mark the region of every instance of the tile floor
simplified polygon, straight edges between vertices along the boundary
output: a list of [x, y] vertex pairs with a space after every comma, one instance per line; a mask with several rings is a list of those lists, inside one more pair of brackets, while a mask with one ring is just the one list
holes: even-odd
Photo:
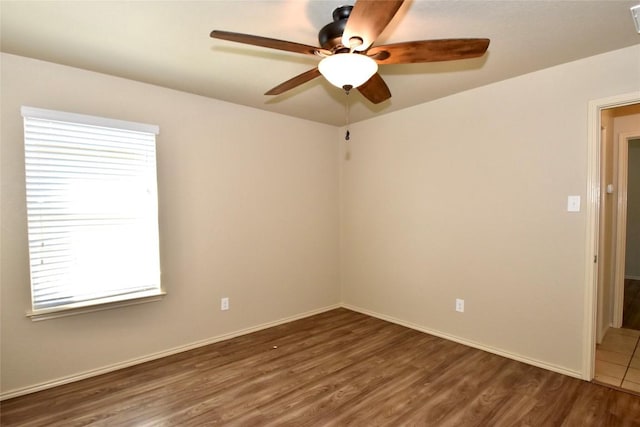
[[640, 330], [610, 328], [607, 332], [601, 344], [596, 347], [595, 381], [602, 383], [611, 385], [640, 393]]

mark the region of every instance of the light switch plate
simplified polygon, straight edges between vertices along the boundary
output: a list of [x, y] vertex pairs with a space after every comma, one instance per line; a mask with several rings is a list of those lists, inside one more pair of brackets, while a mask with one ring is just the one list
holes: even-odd
[[580, 204], [581, 200], [580, 196], [568, 196], [567, 209], [568, 212], [580, 212]]

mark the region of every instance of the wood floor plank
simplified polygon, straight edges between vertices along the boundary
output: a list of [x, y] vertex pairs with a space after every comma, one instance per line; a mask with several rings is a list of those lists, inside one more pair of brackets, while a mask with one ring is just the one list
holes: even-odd
[[314, 316], [85, 380], [5, 401], [0, 403], [0, 425], [5, 426], [267, 426], [398, 426], [402, 425], [463, 426], [640, 426], [640, 397], [568, 377], [468, 347], [345, 309], [337, 309]]

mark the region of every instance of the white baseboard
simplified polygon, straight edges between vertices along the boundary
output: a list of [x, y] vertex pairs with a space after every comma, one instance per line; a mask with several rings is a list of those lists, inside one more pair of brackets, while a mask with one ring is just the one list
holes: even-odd
[[601, 344], [603, 339], [606, 335], [608, 331], [614, 325], [610, 324], [607, 324], [600, 333], [599, 336], [597, 334], [596, 339], [596, 344]]
[[428, 328], [389, 316], [378, 313], [352, 305], [343, 303], [342, 307], [383, 320], [403, 326], [448, 340], [514, 360], [534, 366], [576, 378], [583, 379], [581, 372], [572, 370], [545, 362], [530, 358], [476, 342]]
[[117, 363], [96, 369], [38, 384], [5, 392], [0, 394], [0, 401], [36, 392], [100, 375], [139, 364], [169, 356], [186, 351], [251, 333], [325, 312], [341, 307], [432, 335], [514, 360], [569, 376], [582, 379], [582, 373], [523, 356], [435, 330], [430, 329], [416, 324], [348, 304], [343, 303], [324, 307], [240, 330], [220, 335], [163, 351]]
[[625, 275], [624, 277], [625, 279], [636, 280], [640, 280], [640, 276], [630, 275]]
[[226, 340], [290, 322], [315, 315], [341, 307], [340, 303], [313, 310], [240, 330], [220, 335], [163, 351], [113, 364], [96, 369], [64, 377], [27, 387], [11, 390], [0, 394], [0, 401], [36, 392], [96, 376], [150, 361], [158, 359], [218, 342]]

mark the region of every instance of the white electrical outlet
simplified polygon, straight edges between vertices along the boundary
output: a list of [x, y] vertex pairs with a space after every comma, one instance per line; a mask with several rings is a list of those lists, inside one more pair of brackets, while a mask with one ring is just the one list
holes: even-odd
[[464, 312], [464, 300], [462, 299], [456, 299], [455, 306], [455, 310], [458, 312]]
[[224, 311], [225, 310], [229, 310], [229, 298], [227, 297], [222, 297], [221, 300], [220, 309]]

